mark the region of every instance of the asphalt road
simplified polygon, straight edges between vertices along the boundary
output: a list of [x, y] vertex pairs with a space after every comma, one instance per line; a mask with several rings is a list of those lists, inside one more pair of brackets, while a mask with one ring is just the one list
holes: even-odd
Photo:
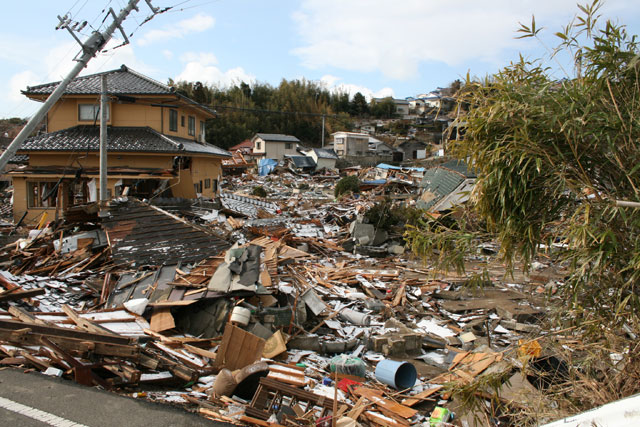
[[25, 373], [20, 370], [10, 368], [0, 370], [0, 426], [40, 427], [48, 425], [63, 427], [73, 427], [86, 426], [90, 427], [113, 426], [123, 427], [148, 426], [205, 426], [228, 425], [207, 420], [199, 416], [161, 404], [126, 397], [94, 388], [81, 386], [70, 381], [51, 377], [38, 373]]

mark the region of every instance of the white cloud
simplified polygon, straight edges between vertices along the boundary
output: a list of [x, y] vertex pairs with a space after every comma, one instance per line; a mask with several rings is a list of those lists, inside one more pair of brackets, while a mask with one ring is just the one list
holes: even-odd
[[366, 87], [348, 83], [340, 83], [341, 78], [328, 74], [320, 78], [320, 83], [329, 90], [333, 92], [337, 92], [348, 93], [351, 99], [355, 94], [359, 92], [364, 95], [367, 101], [371, 101], [371, 98], [384, 98], [388, 96], [394, 96], [393, 89], [386, 87], [379, 90], [375, 91]]
[[[23, 70], [12, 75], [4, 86], [7, 102], [0, 108], [0, 117], [23, 116], [31, 114], [40, 107], [40, 103], [29, 101], [20, 93], [29, 85], [35, 85], [62, 80], [77, 63], [71, 60], [81, 47], [74, 41], [68, 41], [51, 47], [43, 46], [34, 46], [30, 51], [30, 60], [23, 65]], [[156, 70], [138, 59], [135, 54], [133, 46], [129, 44], [113, 50], [122, 41], [112, 38], [107, 44], [104, 51], [91, 60], [87, 67], [83, 69], [80, 75], [86, 75], [118, 68], [124, 64], [135, 70], [144, 74], [151, 75], [155, 74]]]
[[197, 62], [203, 65], [214, 65], [218, 63], [218, 61], [214, 54], [209, 52], [187, 52], [180, 56], [181, 62], [189, 63], [190, 62]]
[[211, 53], [203, 52], [198, 53], [192, 52], [187, 52], [180, 58], [185, 64], [181, 73], [176, 76], [174, 80], [179, 81], [191, 81], [189, 82], [199, 81], [206, 84], [221, 87], [226, 87], [238, 84], [241, 82], [253, 82], [256, 80], [255, 76], [248, 74], [243, 68], [238, 67], [223, 71], [215, 65], [217, 61], [216, 57]]
[[172, 51], [166, 49], [162, 51], [163, 56], [168, 60], [172, 60], [174, 55]]
[[[551, 0], [489, 0], [483, 1], [451, 0], [446, 2], [429, 0], [405, 0], [400, 2], [384, 0], [305, 0], [299, 10], [292, 15], [302, 42], [291, 52], [299, 57], [305, 66], [315, 69], [327, 66], [345, 70], [365, 72], [380, 71], [388, 77], [402, 80], [417, 77], [420, 64], [430, 62], [458, 66], [467, 62], [479, 60], [499, 64], [503, 63], [502, 56], [508, 48], [523, 48], [523, 42], [514, 39], [519, 22], [529, 23], [533, 13], [540, 25], [544, 24], [554, 33], [578, 11], [574, 2]], [[623, 0], [610, 0], [610, 3], [621, 3]]]
[[192, 17], [173, 24], [170, 24], [161, 29], [154, 29], [147, 32], [141, 37], [138, 39], [137, 43], [141, 46], [145, 46], [156, 42], [165, 41], [177, 38], [184, 38], [187, 34], [202, 32], [214, 26], [215, 20], [212, 16], [200, 13]]
[[21, 94], [21, 90], [25, 90], [29, 85], [35, 85], [40, 83], [37, 75], [31, 71], [27, 70], [16, 74], [12, 76], [9, 82], [9, 88], [8, 97], [10, 101], [17, 102], [24, 100], [24, 95]]
[[359, 92], [369, 101], [373, 98], [382, 98], [390, 96], [393, 97], [394, 93], [393, 89], [386, 87], [376, 91], [366, 87], [353, 84], [344, 83], [340, 83], [341, 78], [331, 75], [326, 75], [321, 77], [320, 81], [329, 91], [336, 92], [348, 93], [350, 97], [352, 97]]

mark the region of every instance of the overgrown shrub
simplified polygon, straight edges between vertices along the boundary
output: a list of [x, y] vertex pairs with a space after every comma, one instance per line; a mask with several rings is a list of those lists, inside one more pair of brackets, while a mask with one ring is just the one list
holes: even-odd
[[252, 191], [252, 195], [263, 198], [267, 197], [267, 191], [261, 186], [255, 186]]
[[360, 189], [360, 182], [357, 176], [348, 176], [339, 180], [335, 187], [334, 192], [335, 198], [339, 197], [344, 194], [351, 193], [359, 193]]
[[388, 231], [395, 227], [402, 228], [408, 224], [413, 225], [417, 225], [423, 213], [423, 211], [414, 207], [407, 206], [403, 204], [395, 205], [389, 198], [385, 198], [383, 201], [375, 205], [365, 213], [365, 217], [368, 221], [368, 223], [373, 224], [376, 228]]

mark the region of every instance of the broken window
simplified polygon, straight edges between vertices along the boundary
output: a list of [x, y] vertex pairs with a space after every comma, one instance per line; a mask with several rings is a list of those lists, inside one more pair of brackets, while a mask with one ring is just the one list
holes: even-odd
[[56, 206], [57, 191], [55, 191], [56, 183], [55, 181], [45, 181], [41, 182], [27, 182], [27, 200], [29, 208], [52, 208]]
[[[78, 121], [96, 121], [100, 119], [100, 104], [78, 104]], [[107, 112], [107, 121], [110, 117], [109, 105], [107, 105], [106, 114]]]
[[201, 181], [197, 182], [199, 183], [194, 183], [194, 188], [196, 193], [202, 193], [203, 182]]
[[195, 117], [193, 116], [189, 116], [188, 119], [188, 134], [194, 136], [195, 136]]
[[169, 130], [172, 131], [177, 132], [178, 128], [178, 114], [177, 110], [173, 109], [169, 109]]
[[204, 188], [207, 189], [211, 187], [211, 180], [212, 179], [208, 178], [204, 180]]
[[205, 136], [206, 130], [205, 123], [204, 121], [200, 121], [200, 142], [205, 142]]
[[69, 182], [65, 184], [65, 190], [66, 194], [67, 206], [72, 206], [86, 204], [88, 200], [89, 189], [88, 188], [88, 180], [82, 180], [80, 181], [75, 181]]

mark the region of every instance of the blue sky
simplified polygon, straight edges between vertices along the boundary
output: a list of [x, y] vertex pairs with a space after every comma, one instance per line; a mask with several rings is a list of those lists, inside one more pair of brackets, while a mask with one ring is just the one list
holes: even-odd
[[[521, 53], [534, 59], [546, 53], [543, 45], [554, 46], [553, 33], [560, 30], [578, 11], [574, 0], [402, 0], [152, 0], [157, 7], [176, 6], [168, 12], [157, 16], [143, 26], [138, 26], [150, 14], [146, 3], [140, 0], [140, 12], [134, 12], [124, 24], [126, 34], [134, 32], [129, 45], [102, 53], [91, 61], [84, 74], [114, 69], [123, 64], [165, 83], [167, 79], [201, 81], [223, 87], [242, 81], [278, 84], [281, 79], [305, 78], [353, 94], [358, 90], [367, 96], [391, 96], [402, 98], [428, 92], [466, 75], [481, 76], [498, 71]], [[106, 5], [119, 11], [127, 0], [28, 0], [3, 4], [3, 25], [0, 30], [0, 117], [28, 117], [40, 104], [25, 99], [19, 91], [29, 85], [60, 80], [73, 65], [72, 59], [80, 47], [65, 30], [55, 30], [58, 16], [69, 12], [73, 20], [89, 22], [93, 28], [100, 28]], [[630, 0], [607, 0], [601, 10], [603, 17], [625, 24], [631, 34], [640, 34], [640, 8]], [[542, 42], [515, 39], [518, 22], [530, 23], [532, 13], [545, 30]], [[122, 37], [118, 35], [107, 48], [121, 43]], [[80, 36], [83, 41], [92, 27], [87, 27]]]

